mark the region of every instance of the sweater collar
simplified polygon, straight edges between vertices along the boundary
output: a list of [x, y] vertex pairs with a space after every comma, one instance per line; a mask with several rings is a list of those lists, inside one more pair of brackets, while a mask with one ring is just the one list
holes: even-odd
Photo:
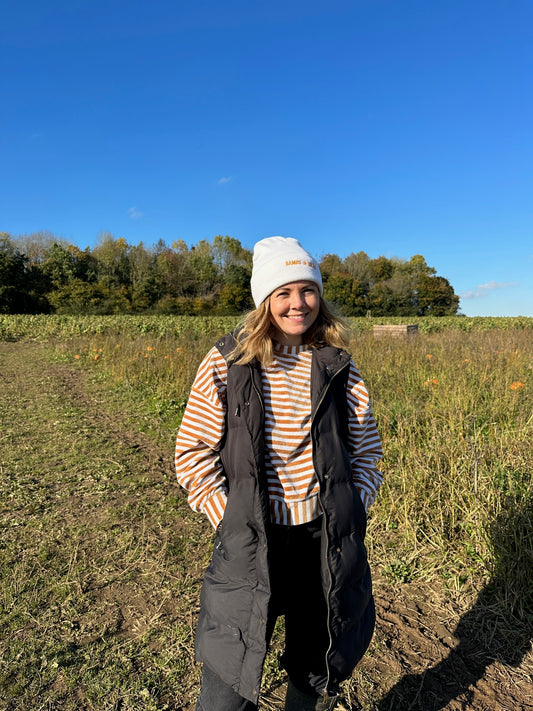
[[273, 349], [275, 354], [283, 355], [296, 356], [301, 353], [306, 352], [310, 350], [310, 346], [306, 344], [302, 344], [298, 346], [293, 346], [281, 344], [273, 340]]

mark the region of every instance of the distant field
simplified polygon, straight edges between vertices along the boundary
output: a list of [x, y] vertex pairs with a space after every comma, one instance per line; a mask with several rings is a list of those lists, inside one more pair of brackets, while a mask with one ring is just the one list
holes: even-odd
[[[0, 341], [37, 340], [52, 338], [70, 338], [74, 336], [106, 333], [131, 334], [179, 335], [185, 332], [194, 337], [209, 332], [224, 332], [235, 326], [239, 321], [238, 317], [176, 316], [137, 316], [119, 315], [97, 316], [17, 315], [0, 315]], [[465, 332], [476, 331], [520, 329], [533, 329], [533, 317], [470, 317], [452, 316], [448, 317], [411, 317], [353, 318], [347, 319], [357, 333], [371, 330], [374, 324], [417, 324], [420, 333], [434, 333], [449, 330], [456, 330]]]
[[[198, 364], [217, 337], [235, 325], [238, 319], [193, 317], [118, 317], [0, 316], [0, 519], [3, 529], [0, 551], [0, 710], [30, 709], [192, 711], [199, 673], [193, 662], [192, 641], [202, 574], [209, 557], [212, 533], [203, 518], [191, 512], [172, 474], [173, 441]], [[370, 515], [367, 544], [375, 578], [378, 624], [372, 648], [345, 688], [345, 708], [382, 711], [468, 708], [473, 711], [527, 708], [533, 695], [531, 641], [533, 622], [533, 318], [448, 318], [425, 319], [351, 319], [355, 330], [350, 350], [369, 388], [384, 447], [384, 484]], [[284, 678], [278, 667], [280, 627], [266, 667], [263, 709], [281, 709]], [[370, 327], [377, 323], [418, 323], [420, 334], [411, 338], [374, 340]]]

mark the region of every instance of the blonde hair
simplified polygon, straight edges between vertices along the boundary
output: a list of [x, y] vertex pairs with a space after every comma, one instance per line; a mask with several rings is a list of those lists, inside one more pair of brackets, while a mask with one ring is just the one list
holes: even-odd
[[[268, 365], [273, 359], [273, 342], [275, 338], [275, 329], [271, 322], [269, 302], [267, 297], [257, 308], [247, 313], [235, 334], [237, 341], [237, 345], [228, 357], [230, 361], [243, 365], [257, 359], [261, 364]], [[318, 315], [314, 322], [302, 336], [302, 342], [312, 348], [316, 348], [326, 345], [342, 348], [348, 348], [350, 331], [349, 327], [341, 318], [334, 314], [331, 307], [325, 300], [321, 298]]]

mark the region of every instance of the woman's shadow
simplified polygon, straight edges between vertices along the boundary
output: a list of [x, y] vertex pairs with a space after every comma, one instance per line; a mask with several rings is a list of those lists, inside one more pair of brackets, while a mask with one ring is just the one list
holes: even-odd
[[[529, 489], [526, 494], [508, 499], [488, 530], [493, 554], [493, 570], [489, 582], [481, 591], [474, 605], [459, 621], [454, 633], [459, 643], [442, 661], [420, 673], [406, 676], [399, 680], [376, 706], [377, 711], [439, 711], [455, 698], [465, 710], [471, 708], [472, 687], [483, 677], [488, 666], [495, 661], [518, 668], [530, 648], [533, 635], [533, 517], [532, 494]], [[529, 704], [515, 708], [532, 708]]]

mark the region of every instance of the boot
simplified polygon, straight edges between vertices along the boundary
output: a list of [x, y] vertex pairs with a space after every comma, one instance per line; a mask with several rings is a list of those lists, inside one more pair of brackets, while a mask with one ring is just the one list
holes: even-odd
[[311, 696], [302, 692], [295, 687], [289, 679], [287, 689], [285, 711], [333, 711], [338, 700], [338, 696], [326, 697], [322, 696], [316, 697]]

